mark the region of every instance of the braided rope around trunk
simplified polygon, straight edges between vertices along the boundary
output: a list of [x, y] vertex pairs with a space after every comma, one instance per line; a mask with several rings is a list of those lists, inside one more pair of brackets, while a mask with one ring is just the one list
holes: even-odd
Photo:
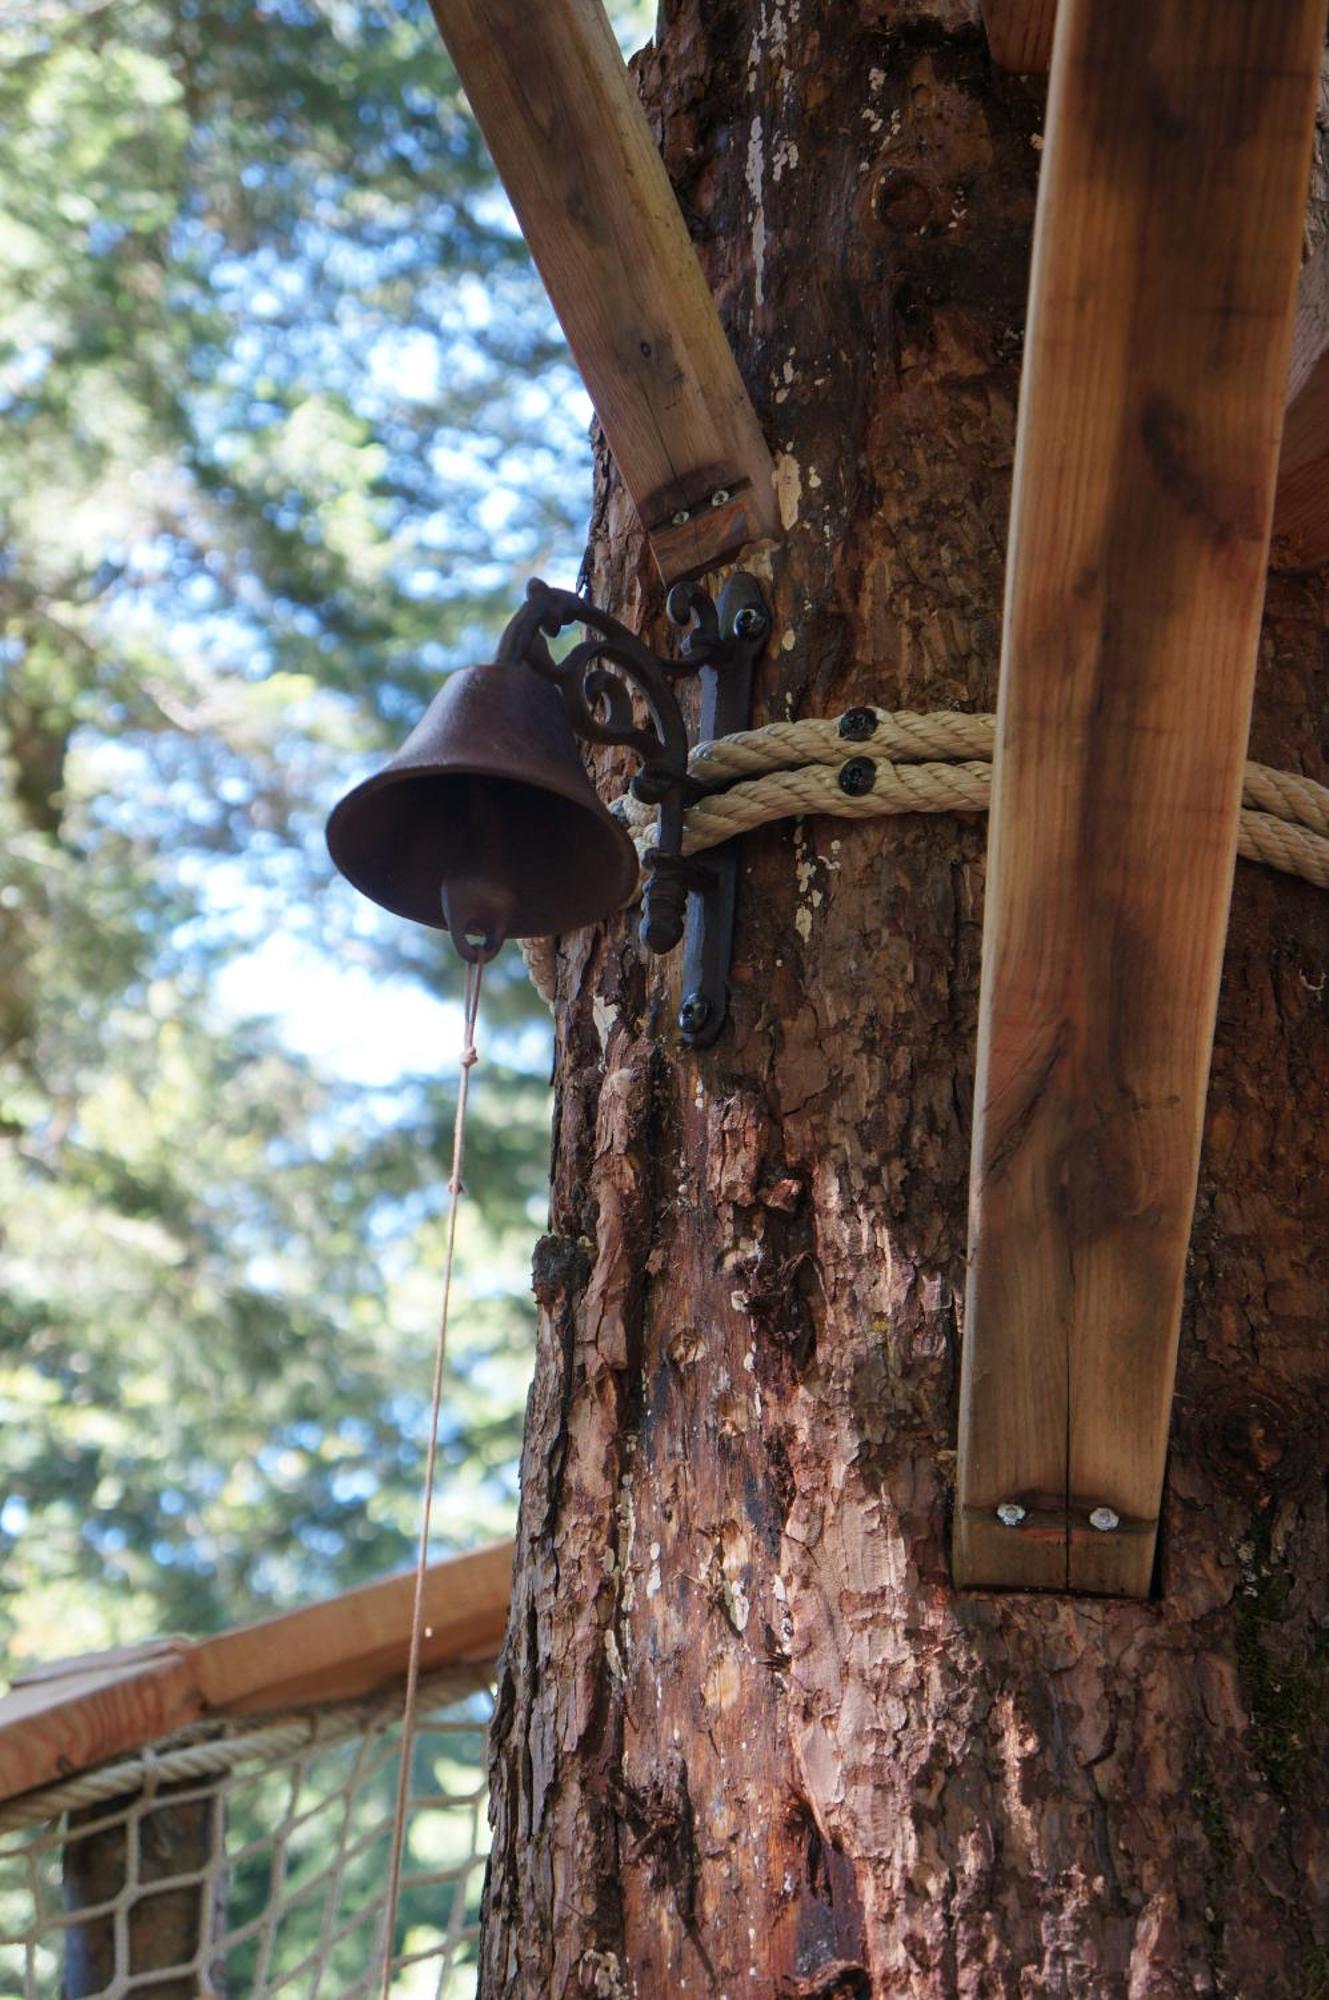
[[[907, 813], [984, 812], [989, 806], [996, 717], [944, 711], [925, 714], [858, 709], [843, 717], [776, 723], [699, 746], [689, 758], [690, 776], [715, 790], [688, 809], [684, 825], [684, 853], [694, 854], [780, 818], [815, 813], [855, 819]], [[1238, 836], [1238, 854], [1329, 889], [1329, 789], [1307, 778], [1249, 761], [1245, 766]], [[536, 989], [551, 1003], [554, 990], [555, 940], [527, 939], [521, 946]], [[643, 858], [657, 836], [654, 813], [627, 793], [614, 806]], [[869, 790], [845, 791], [840, 775], [849, 761], [867, 760], [874, 768]]]

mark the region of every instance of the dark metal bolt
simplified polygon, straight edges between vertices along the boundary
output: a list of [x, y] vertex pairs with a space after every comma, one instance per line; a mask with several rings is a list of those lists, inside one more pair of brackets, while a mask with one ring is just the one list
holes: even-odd
[[697, 1035], [708, 1025], [712, 1010], [710, 1000], [702, 993], [693, 993], [683, 1001], [678, 1017], [678, 1025], [684, 1034]]
[[838, 733], [843, 739], [854, 741], [866, 741], [875, 734], [878, 724], [876, 712], [871, 707], [857, 706], [845, 711], [838, 720]]
[[764, 609], [755, 603], [739, 607], [734, 615], [732, 623], [734, 635], [741, 639], [749, 640], [756, 639], [767, 629], [768, 617]]
[[852, 758], [842, 766], [838, 774], [838, 786], [847, 796], [854, 797], [864, 796], [874, 788], [876, 773], [876, 764], [872, 759], [865, 757]]

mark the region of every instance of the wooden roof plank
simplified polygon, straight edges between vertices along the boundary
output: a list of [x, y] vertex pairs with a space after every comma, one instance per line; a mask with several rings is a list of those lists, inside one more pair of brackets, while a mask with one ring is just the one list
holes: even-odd
[[[1061, 0], [1040, 188], [1013, 494], [983, 948], [955, 1562], [959, 1582], [1144, 1594], [1150, 1581], [1215, 1008], [1230, 894], [1325, 10], [1323, 0], [1252, 10], [1245, 0]], [[1004, 1527], [995, 1510], [1007, 1501], [1026, 1508], [1025, 1522]], [[1094, 1508], [1112, 1508], [1120, 1530], [1091, 1528]]]
[[[200, 1641], [191, 1648], [191, 1659], [202, 1698], [210, 1712], [245, 1713], [274, 1706], [274, 1689], [281, 1690], [277, 1705], [351, 1698], [404, 1670], [414, 1591], [414, 1576], [404, 1573], [346, 1593], [334, 1599]], [[426, 1582], [422, 1663], [426, 1670], [451, 1662], [495, 1657], [502, 1642], [510, 1593], [512, 1544], [503, 1542], [432, 1566]]]
[[980, 0], [992, 60], [998, 68], [1018, 73], [1046, 73], [1050, 67], [1058, 0]]
[[[168, 1640], [35, 1669], [0, 1702], [0, 1801], [117, 1757], [130, 1754], [203, 1717], [269, 1713], [366, 1694], [404, 1675], [415, 1584], [410, 1574], [385, 1579], [316, 1605], [198, 1641]], [[456, 1664], [488, 1665], [499, 1653], [507, 1618], [513, 1551], [510, 1540], [437, 1563], [427, 1573], [422, 1665], [426, 1673]]]
[[432, 0], [439, 25], [666, 582], [711, 568], [750, 542], [779, 534], [772, 462], [641, 105], [599, 0]]

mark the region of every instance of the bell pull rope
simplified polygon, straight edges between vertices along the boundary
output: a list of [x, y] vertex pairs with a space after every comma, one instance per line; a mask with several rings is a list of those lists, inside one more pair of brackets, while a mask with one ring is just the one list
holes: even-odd
[[385, 1915], [380, 2000], [389, 2000], [394, 1961], [394, 1946], [403, 1862], [423, 1631], [423, 1613], [437, 1458], [437, 1440], [441, 1408], [458, 1213], [464, 1188], [462, 1176], [470, 1073], [479, 1058], [475, 1038], [484, 960], [466, 960], [463, 1014], [463, 1044], [459, 1060], [459, 1082], [454, 1124], [452, 1168], [448, 1186], [450, 1198], [441, 1306], [436, 1339], [428, 1435], [402, 1725], [399, 1773], [393, 1821], [391, 1857]]

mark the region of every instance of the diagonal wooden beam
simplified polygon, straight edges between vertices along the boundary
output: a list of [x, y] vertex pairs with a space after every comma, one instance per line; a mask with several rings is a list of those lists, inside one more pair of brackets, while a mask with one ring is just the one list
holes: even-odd
[[1293, 562], [1315, 567], [1329, 559], [1329, 245], [1323, 244], [1304, 266], [1300, 277], [1274, 517], [1274, 534], [1287, 540], [1280, 554]]
[[1057, 0], [981, 0], [983, 18], [992, 59], [998, 68], [1019, 73], [1046, 73], [1051, 64], [1053, 36], [1057, 13]]
[[600, 0], [431, 0], [437, 21], [666, 581], [711, 568], [753, 539], [779, 534], [772, 462], [651, 133]]
[[[1040, 188], [1014, 481], [984, 934], [955, 1558], [959, 1582], [1141, 1594], [1149, 1587], [1262, 600], [1325, 7], [1324, 0], [1061, 0]], [[1092, 1527], [1093, 1510], [1110, 1509], [1118, 1526]], [[1008, 1527], [997, 1508], [1024, 1509]]]

